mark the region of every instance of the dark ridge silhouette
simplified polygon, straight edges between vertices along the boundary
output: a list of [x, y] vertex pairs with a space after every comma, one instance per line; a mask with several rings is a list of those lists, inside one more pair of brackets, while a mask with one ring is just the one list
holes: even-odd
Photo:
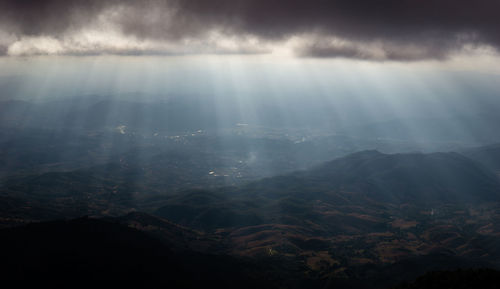
[[27, 278], [55, 280], [80, 278], [101, 279], [136, 279], [160, 277], [168, 279], [180, 274], [184, 274], [179, 261], [170, 250], [157, 240], [139, 231], [115, 223], [89, 218], [82, 218], [69, 221], [56, 221], [44, 223], [35, 223], [22, 227], [0, 230], [2, 248], [9, 248], [2, 251], [2, 278], [22, 279]]
[[221, 255], [204, 254], [193, 251], [177, 251], [170, 248], [161, 240], [147, 233], [122, 225], [116, 220], [104, 220], [85, 217], [68, 221], [56, 221], [30, 224], [26, 226], [0, 230], [0, 245], [4, 248], [1, 252], [0, 279], [10, 279], [47, 281], [104, 280], [140, 280], [150, 284], [167, 285], [171, 288], [201, 288], [213, 286], [220, 288], [257, 288], [276, 288], [277, 284], [286, 284], [290, 288], [299, 288], [304, 285], [296, 271], [282, 268], [279, 261], [260, 263], [258, 261]]
[[498, 288], [500, 281], [500, 272], [492, 269], [469, 269], [467, 270], [445, 271], [435, 271], [427, 273], [419, 277], [413, 282], [405, 282], [393, 288], [396, 289], [437, 289], [446, 288], [469, 289], [481, 288], [484, 289], [491, 289]]

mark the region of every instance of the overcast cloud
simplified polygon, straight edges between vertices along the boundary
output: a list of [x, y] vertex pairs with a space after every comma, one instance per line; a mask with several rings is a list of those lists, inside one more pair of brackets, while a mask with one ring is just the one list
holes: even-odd
[[488, 48], [496, 52], [500, 46], [499, 20], [500, 0], [330, 0], [149, 0], [143, 1], [121, 0], [0, 0], [0, 53], [9, 56], [51, 54], [59, 55], [132, 54], [268, 53], [279, 47], [286, 47], [295, 55], [305, 57], [339, 57], [376, 60], [410, 61], [428, 59], [444, 59], [467, 48]]

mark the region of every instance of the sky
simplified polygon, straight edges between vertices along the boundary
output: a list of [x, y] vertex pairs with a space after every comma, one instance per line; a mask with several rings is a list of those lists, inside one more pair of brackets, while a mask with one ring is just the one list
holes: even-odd
[[387, 120], [403, 116], [410, 117], [444, 116], [448, 114], [491, 115], [499, 106], [500, 46], [499, 21], [500, 1], [496, 0], [369, 0], [144, 0], [0, 0], [0, 99], [49, 100], [61, 97], [100, 95], [117, 95], [142, 101], [205, 97], [219, 107], [218, 111], [237, 110], [248, 119], [257, 119], [261, 110], [270, 108], [276, 115], [283, 111], [287, 118], [308, 119], [320, 114], [336, 114], [355, 123], [356, 119]]
[[500, 44], [497, 13], [500, 9], [500, 3], [496, 0], [380, 0], [376, 1], [358, 0], [211, 0], [149, 0], [143, 1], [119, 0], [0, 0], [0, 54], [10, 56], [45, 55], [157, 55], [202, 54], [286, 54], [298, 57], [329, 58], [336, 57], [370, 60], [416, 61], [430, 59], [444, 60], [456, 54], [465, 54], [480, 51], [497, 52]]

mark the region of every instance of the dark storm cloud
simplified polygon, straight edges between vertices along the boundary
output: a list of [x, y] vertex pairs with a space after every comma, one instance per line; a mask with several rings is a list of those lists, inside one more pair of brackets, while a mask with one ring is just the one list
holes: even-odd
[[[384, 59], [405, 60], [414, 60], [432, 58], [440, 59], [466, 45], [478, 46], [489, 45], [497, 49], [500, 45], [499, 21], [500, 1], [496, 0], [358, 0], [204, 0], [151, 0], [143, 1], [121, 0], [100, 1], [96, 0], [26, 0], [0, 0], [1, 24], [5, 29], [19, 37], [40, 35], [58, 37], [63, 34], [81, 29], [107, 11], [112, 22], [117, 25], [124, 34], [147, 40], [181, 40], [187, 37], [201, 37], [215, 28], [227, 35], [253, 35], [265, 41], [280, 41], [296, 35], [315, 35], [314, 41], [302, 44], [298, 51], [300, 55], [318, 57], [342, 57], [370, 59], [379, 57], [377, 53], [368, 52], [364, 44], [378, 43], [378, 49], [382, 49]], [[320, 39], [342, 38], [352, 44], [339, 46]], [[410, 49], [405, 52], [399, 49]]]
[[85, 25], [85, 22], [92, 18], [109, 5], [116, 4], [121, 1], [96, 1], [74, 0], [0, 0], [0, 10], [2, 15], [0, 23], [15, 33], [26, 35], [50, 34], [50, 35], [62, 33], [69, 28], [75, 26]]
[[296, 48], [296, 54], [303, 57], [328, 58], [334, 57], [345, 58], [350, 58], [366, 60], [377, 60], [414, 61], [425, 59], [432, 59], [441, 60], [446, 59], [448, 53], [456, 48], [456, 47], [437, 39], [432, 43], [429, 42], [425, 43], [419, 42], [418, 44], [393, 41], [389, 40], [375, 43], [363, 41], [359, 42], [350, 42], [334, 40], [329, 40], [324, 38], [320, 38], [307, 42]]
[[[315, 41], [305, 45], [300, 50], [302, 55], [326, 57], [333, 56], [356, 58], [373, 58], [359, 47], [368, 42], [381, 42], [386, 50], [385, 58], [399, 60], [412, 60], [430, 58], [443, 58], [446, 54], [467, 44], [478, 45], [491, 45], [497, 48], [500, 44], [499, 21], [500, 1], [494, 0], [480, 0], [476, 1], [460, 0], [437, 0], [433, 1], [419, 0], [335, 0], [331, 1], [319, 0], [306, 1], [290, 0], [267, 1], [263, 0], [231, 0], [201, 1], [187, 0], [181, 5], [186, 12], [204, 16], [210, 20], [233, 19], [232, 23], [235, 30], [253, 33], [265, 38], [279, 38], [302, 33], [315, 32], [321, 37], [336, 36], [359, 44], [348, 47], [329, 46], [324, 41], [319, 44]], [[416, 46], [418, 51], [398, 51], [398, 46], [402, 49], [409, 46]]]

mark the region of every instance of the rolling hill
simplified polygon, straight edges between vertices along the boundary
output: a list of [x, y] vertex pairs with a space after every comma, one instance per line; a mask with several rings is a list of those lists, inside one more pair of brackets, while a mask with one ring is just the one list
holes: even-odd
[[[217, 191], [189, 191], [167, 198], [165, 205], [157, 210], [156, 214], [188, 226], [207, 229], [214, 229], [218, 227], [233, 227], [273, 223], [281, 223], [295, 225], [304, 225], [308, 222], [312, 222], [329, 231], [338, 231], [346, 224], [351, 224], [359, 229], [368, 228], [377, 228], [377, 224], [383, 220], [387, 220], [389, 216], [386, 212], [405, 204], [423, 208], [429, 208], [446, 204], [464, 205], [500, 201], [500, 184], [496, 175], [470, 159], [456, 153], [410, 154], [383, 154], [376, 151], [364, 151], [331, 161], [305, 171], [264, 179], [234, 188], [228, 188]], [[355, 214], [363, 215], [365, 213], [371, 218], [351, 218]]]
[[[324, 288], [386, 288], [430, 270], [485, 266], [499, 266], [500, 217], [498, 207], [499, 186], [497, 176], [489, 167], [457, 153], [432, 153], [386, 154], [375, 151], [362, 151], [304, 170], [226, 187], [204, 186], [203, 173], [210, 167], [202, 165], [197, 170], [189, 163], [198, 156], [151, 154], [148, 162], [137, 162], [133, 153], [119, 155], [122, 161], [84, 169], [13, 176], [1, 184], [2, 225], [10, 226], [44, 220], [67, 219], [0, 230], [0, 238], [8, 251], [4, 252], [8, 275], [37, 274], [39, 278], [54, 276], [59, 271], [77, 278], [82, 272], [98, 278], [115, 278], [119, 272], [129, 272], [132, 278], [165, 281], [171, 277], [194, 282], [178, 284], [189, 288], [210, 280], [224, 286], [235, 286], [222, 272], [230, 272], [234, 278], [252, 280], [248, 284], [260, 286], [259, 280], [265, 280], [267, 285], [293, 288], [294, 284], [314, 284]], [[186, 178], [197, 183], [195, 188], [181, 188]], [[94, 217], [68, 220], [88, 213]], [[69, 261], [77, 267], [60, 267]], [[162, 193], [169, 185], [171, 190], [167, 193]], [[262, 275], [266, 270], [272, 275]], [[143, 182], [131, 182], [137, 178]]]

